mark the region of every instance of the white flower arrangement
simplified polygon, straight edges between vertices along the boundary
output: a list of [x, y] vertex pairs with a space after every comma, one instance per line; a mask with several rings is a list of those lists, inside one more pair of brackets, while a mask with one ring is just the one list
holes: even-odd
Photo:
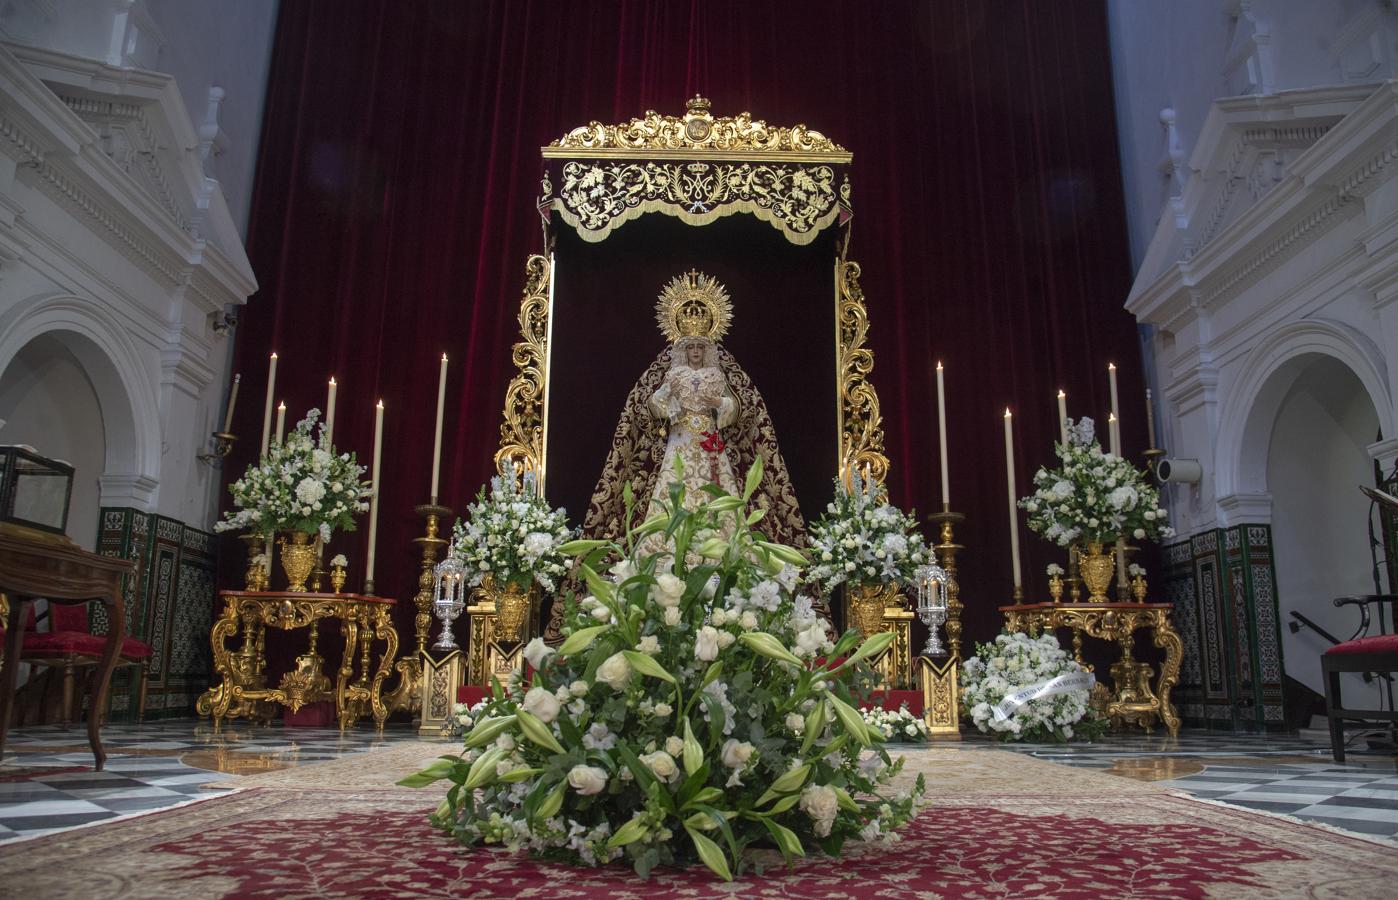
[[820, 520], [809, 526], [810, 550], [814, 563], [806, 577], [829, 592], [842, 583], [858, 585], [909, 581], [914, 569], [929, 560], [929, 553], [914, 517], [889, 504], [880, 496], [877, 484], [871, 479], [866, 484], [854, 470], [848, 488], [843, 480], [837, 478], [835, 497]]
[[1169, 538], [1175, 533], [1168, 523], [1168, 512], [1160, 507], [1158, 490], [1128, 460], [1103, 450], [1095, 440], [1092, 420], [1086, 418], [1075, 424], [1070, 423], [1068, 444], [1055, 444], [1056, 453], [1062, 464], [1056, 469], [1041, 467], [1034, 477], [1035, 493], [1019, 500], [1019, 506], [1029, 513], [1028, 525], [1033, 531], [1064, 548], [1082, 542], [1110, 543], [1120, 536], [1139, 540]]
[[468, 505], [467, 516], [455, 524], [450, 552], [470, 574], [469, 583], [473, 586], [479, 585], [488, 573], [499, 584], [510, 582], [524, 587], [535, 581], [548, 591], [554, 591], [566, 570], [566, 556], [559, 548], [576, 535], [567, 523], [566, 509], [551, 508], [535, 489], [533, 474], [527, 473], [521, 482], [500, 475], [491, 479], [489, 497], [482, 486], [475, 501]]
[[1145, 575], [1145, 569], [1137, 563], [1131, 563], [1127, 568], [1127, 573], [1131, 578], [1142, 577]]
[[330, 565], [333, 567], [348, 567], [348, 562], [347, 557], [343, 554], [336, 554], [330, 561]]
[[865, 708], [860, 711], [868, 728], [877, 730], [886, 742], [925, 742], [929, 736], [929, 729], [923, 718], [913, 715], [904, 703], [896, 710], [888, 710], [880, 708]]
[[214, 526], [216, 531], [251, 530], [264, 535], [279, 531], [296, 531], [317, 535], [327, 543], [335, 530], [354, 530], [354, 516], [367, 510], [372, 486], [359, 480], [366, 468], [358, 465], [354, 453], [338, 453], [325, 439], [323, 426], [315, 438], [311, 435], [320, 411], [312, 408], [282, 442], [270, 444], [266, 454], [229, 488], [237, 508]]
[[[870, 676], [865, 662], [891, 644], [892, 632], [864, 639], [853, 629], [835, 641], [808, 598], [792, 595], [801, 553], [752, 533], [743, 510], [760, 480], [760, 462], [747, 476], [744, 497], [716, 496], [690, 511], [680, 499], [618, 541], [577, 540], [560, 550], [581, 557], [578, 567], [590, 595], [565, 601], [563, 643], [555, 648], [536, 638], [523, 648], [528, 668], [495, 685], [482, 710], [457, 710], [469, 722], [463, 755], [445, 757], [399, 784], [422, 786], [444, 778], [454, 783], [432, 821], [465, 845], [495, 844], [592, 866], [623, 859], [644, 877], [656, 866], [701, 862], [726, 881], [749, 865], [748, 846], [775, 844], [790, 864], [810, 850], [837, 856], [846, 840], [883, 838], [910, 820], [926, 789], [920, 776], [913, 791], [894, 791], [886, 785], [902, 768], [883, 748], [881, 729], [870, 728], [857, 710], [858, 683]], [[664, 545], [649, 551], [651, 534], [669, 536]], [[626, 490], [627, 520], [633, 522], [634, 496]]]
[[1049, 563], [1046, 568], [1046, 574], [1050, 577], [1060, 577], [1064, 575], [1065, 571], [1063, 567], [1056, 563]]
[[998, 635], [991, 643], [977, 645], [976, 655], [965, 661], [962, 670], [962, 701], [965, 711], [979, 730], [1009, 741], [1062, 742], [1075, 737], [1075, 725], [1079, 736], [1090, 737], [1100, 733], [1105, 723], [1088, 717], [1090, 693], [1087, 689], [1075, 690], [1031, 700], [1013, 711], [1004, 719], [996, 719], [992, 710], [1009, 695], [1024, 688], [1046, 682], [1061, 675], [1084, 671], [1062, 647], [1050, 631], [1033, 638], [1023, 632], [1008, 632]]

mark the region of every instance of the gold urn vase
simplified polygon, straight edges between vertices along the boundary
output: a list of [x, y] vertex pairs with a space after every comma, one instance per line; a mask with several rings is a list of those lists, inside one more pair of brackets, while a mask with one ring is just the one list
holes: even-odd
[[1104, 553], [1102, 542], [1089, 542], [1085, 553], [1079, 555], [1079, 575], [1089, 592], [1088, 602], [1104, 603], [1109, 601], [1106, 592], [1111, 584], [1115, 567], [1115, 559], [1111, 553]]
[[281, 561], [289, 582], [287, 590], [291, 592], [303, 592], [307, 590], [305, 582], [316, 565], [316, 547], [309, 534], [297, 531], [290, 531], [279, 540]]
[[482, 591], [493, 600], [496, 611], [496, 619], [494, 635], [498, 642], [517, 642], [523, 639], [525, 627], [531, 616], [535, 591], [532, 583], [527, 587], [511, 582], [497, 583], [492, 575], [486, 575], [482, 582]]
[[884, 617], [890, 585], [878, 583], [866, 585], [846, 583], [845, 588], [847, 625], [858, 630], [862, 636], [867, 637], [878, 633], [884, 630]]

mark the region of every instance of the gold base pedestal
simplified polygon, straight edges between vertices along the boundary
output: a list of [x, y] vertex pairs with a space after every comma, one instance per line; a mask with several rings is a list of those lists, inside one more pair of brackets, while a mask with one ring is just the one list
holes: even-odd
[[918, 668], [923, 701], [923, 714], [932, 740], [960, 740], [959, 660], [952, 656], [940, 663], [921, 655], [918, 659]]
[[441, 736], [450, 721], [456, 701], [457, 688], [465, 683], [465, 660], [460, 650], [452, 650], [438, 660], [429, 652], [420, 653], [418, 660], [421, 672], [419, 705], [421, 716], [418, 734], [422, 737]]

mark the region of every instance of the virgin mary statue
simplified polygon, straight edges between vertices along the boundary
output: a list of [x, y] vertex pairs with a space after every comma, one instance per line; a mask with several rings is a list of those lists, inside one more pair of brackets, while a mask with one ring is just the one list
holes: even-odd
[[761, 526], [771, 540], [799, 547], [806, 544], [805, 526], [764, 400], [734, 357], [718, 343], [731, 323], [732, 307], [725, 288], [712, 277], [693, 271], [672, 280], [660, 295], [656, 310], [660, 327], [671, 343], [640, 376], [628, 395], [613, 436], [612, 444], [584, 521], [583, 532], [589, 538], [615, 539], [653, 513], [644, 499], [634, 505], [631, 523], [627, 523], [622, 488], [629, 481], [637, 498], [648, 498], [651, 505], [668, 498], [669, 486], [677, 479], [676, 458], [682, 463], [686, 506], [693, 508], [709, 499], [702, 487], [711, 483], [731, 494], [740, 494], [744, 474], [759, 456], [763, 461], [763, 477], [750, 506], [767, 510]]

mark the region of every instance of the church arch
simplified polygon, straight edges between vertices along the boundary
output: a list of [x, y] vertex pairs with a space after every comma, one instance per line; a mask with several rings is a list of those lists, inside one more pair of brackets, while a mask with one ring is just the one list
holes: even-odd
[[69, 351], [90, 380], [101, 411], [101, 426], [105, 441], [102, 505], [150, 505], [159, 479], [162, 431], [157, 393], [141, 354], [124, 325], [91, 300], [68, 294], [36, 296], [16, 304], [0, 316], [0, 374], [5, 372], [25, 347], [38, 338], [54, 339]]

